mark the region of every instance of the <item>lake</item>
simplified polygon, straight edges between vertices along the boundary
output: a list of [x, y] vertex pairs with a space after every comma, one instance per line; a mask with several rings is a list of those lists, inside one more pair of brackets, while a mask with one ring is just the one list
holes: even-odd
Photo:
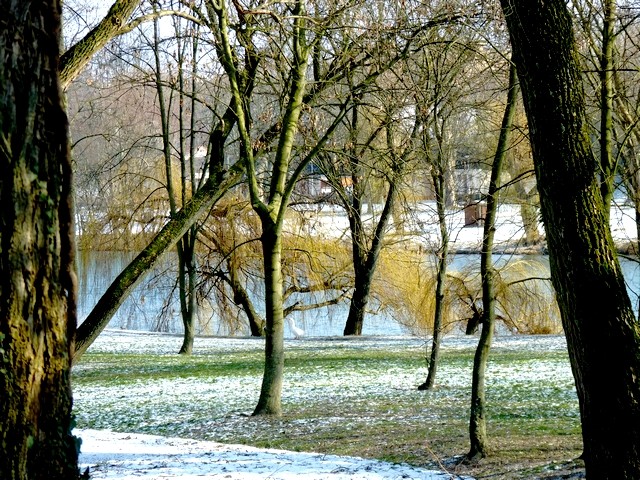
[[[175, 256], [167, 255], [153, 271], [149, 273], [121, 307], [109, 324], [109, 328], [176, 333], [181, 333], [183, 329], [180, 317], [174, 275], [171, 271]], [[135, 255], [121, 252], [81, 252], [78, 256], [79, 293], [78, 310], [80, 322], [86, 317], [111, 282], [126, 266]], [[343, 304], [305, 312], [294, 312], [293, 317], [297, 325], [305, 330], [307, 336], [341, 336], [349, 307]], [[362, 335], [405, 335], [411, 332], [388, 315], [372, 314], [366, 317]], [[248, 330], [233, 333], [221, 322], [215, 305], [204, 305], [199, 312], [199, 334], [227, 336], [231, 334], [248, 335]], [[637, 312], [640, 295], [640, 263], [622, 257], [621, 262], [634, 308]], [[476, 254], [457, 254], [448, 268], [453, 271], [479, 266], [480, 257]], [[548, 259], [541, 255], [527, 256], [548, 268]], [[522, 256], [504, 255], [496, 257], [496, 261], [501, 262], [522, 258]], [[287, 324], [285, 335], [292, 336]], [[261, 299], [257, 299], [256, 305], [262, 304]]]

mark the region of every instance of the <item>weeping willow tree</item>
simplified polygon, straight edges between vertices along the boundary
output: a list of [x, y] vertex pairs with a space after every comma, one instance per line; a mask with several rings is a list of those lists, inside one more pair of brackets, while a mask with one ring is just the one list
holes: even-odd
[[[420, 251], [396, 247], [382, 252], [373, 288], [370, 312], [391, 318], [413, 334], [423, 337], [431, 335], [436, 304], [434, 296], [429, 294], [435, 287], [437, 280], [437, 262], [426, 260]], [[517, 259], [502, 258], [496, 266], [495, 288], [497, 320], [503, 328], [512, 333], [533, 334], [555, 334], [563, 332], [554, 291], [551, 284], [548, 263], [541, 257], [526, 257]], [[456, 330], [467, 331], [471, 334], [476, 333], [482, 313], [482, 287], [479, 260], [469, 262], [462, 268], [448, 270], [444, 284], [445, 301], [443, 305], [442, 330], [446, 333]]]
[[[432, 332], [434, 315], [436, 307], [436, 298], [431, 293], [436, 288], [437, 278], [436, 269], [433, 263], [426, 260], [419, 251], [396, 247], [390, 247], [382, 253], [372, 292], [372, 304], [376, 306], [376, 312], [394, 319], [398, 323], [416, 335], [425, 336]], [[443, 307], [442, 331], [446, 333], [452, 329], [457, 322], [455, 311], [452, 301], [455, 297], [447, 294], [444, 298]]]
[[[551, 281], [548, 263], [543, 258], [532, 257], [519, 259], [501, 259], [496, 266], [496, 274], [494, 278], [494, 287], [496, 307], [496, 320], [511, 333], [534, 334], [555, 334], [563, 332], [559, 311]], [[453, 313], [449, 314], [458, 320], [468, 335], [476, 333], [481, 321], [482, 313], [482, 287], [480, 265], [472, 262], [463, 269], [448, 272], [448, 293], [458, 299], [450, 305]]]

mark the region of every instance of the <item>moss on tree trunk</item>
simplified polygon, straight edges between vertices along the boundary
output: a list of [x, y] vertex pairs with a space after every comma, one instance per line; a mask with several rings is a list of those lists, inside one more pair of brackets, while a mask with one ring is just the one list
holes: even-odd
[[44, 2], [5, 2], [0, 12], [0, 79], [3, 93], [0, 97], [0, 196], [3, 207], [0, 211], [0, 360], [0, 419], [0, 441], [2, 448], [0, 459], [0, 478], [14, 480], [69, 479], [78, 477], [78, 455], [71, 431], [70, 347], [75, 323], [75, 282], [72, 264], [73, 236], [70, 194], [71, 175], [66, 116], [61, 98], [58, 76], [58, 53], [61, 5], [59, 1]]
[[572, 29], [572, 20], [564, 0], [530, 1], [502, 0], [514, 51], [529, 123], [543, 219], [546, 231], [552, 278], [559, 304], [580, 405], [586, 470], [588, 478], [605, 479], [639, 478], [640, 473], [640, 328], [631, 308], [620, 266], [615, 251], [600, 186], [600, 166], [591, 149], [579, 59]]

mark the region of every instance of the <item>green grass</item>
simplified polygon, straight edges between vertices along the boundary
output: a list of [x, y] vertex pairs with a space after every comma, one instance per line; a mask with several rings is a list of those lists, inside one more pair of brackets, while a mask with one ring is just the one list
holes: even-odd
[[[285, 383], [283, 391], [283, 416], [279, 418], [251, 417], [251, 412], [257, 401], [263, 366], [263, 354], [254, 348], [212, 351], [192, 356], [87, 352], [73, 374], [75, 409], [79, 428], [108, 428], [113, 430], [177, 436], [284, 449], [362, 456], [439, 468], [450, 459], [465, 453], [468, 448], [467, 428], [473, 348], [444, 349], [437, 379], [437, 388], [431, 392], [420, 392], [415, 388], [424, 381], [426, 370], [423, 349], [340, 347], [311, 345], [307, 348], [303, 342], [288, 350], [285, 365]], [[488, 431], [494, 455], [479, 465], [447, 467], [464, 473], [495, 478], [534, 478], [552, 462], [561, 462], [576, 457], [581, 452], [578, 408], [566, 353], [502, 350], [492, 351], [487, 381]]]

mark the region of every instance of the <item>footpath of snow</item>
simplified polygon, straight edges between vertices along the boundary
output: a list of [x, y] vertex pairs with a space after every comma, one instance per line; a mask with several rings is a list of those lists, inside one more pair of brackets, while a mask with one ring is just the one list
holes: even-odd
[[163, 479], [200, 480], [204, 479], [281, 480], [297, 479], [312, 480], [394, 480], [401, 479], [442, 480], [462, 477], [400, 464], [350, 457], [269, 449], [259, 449], [254, 447], [139, 434], [117, 433], [101, 430], [79, 430], [73, 432], [82, 439], [80, 464], [83, 471], [88, 467], [92, 479], [119, 479], [123, 480], [146, 479]]

